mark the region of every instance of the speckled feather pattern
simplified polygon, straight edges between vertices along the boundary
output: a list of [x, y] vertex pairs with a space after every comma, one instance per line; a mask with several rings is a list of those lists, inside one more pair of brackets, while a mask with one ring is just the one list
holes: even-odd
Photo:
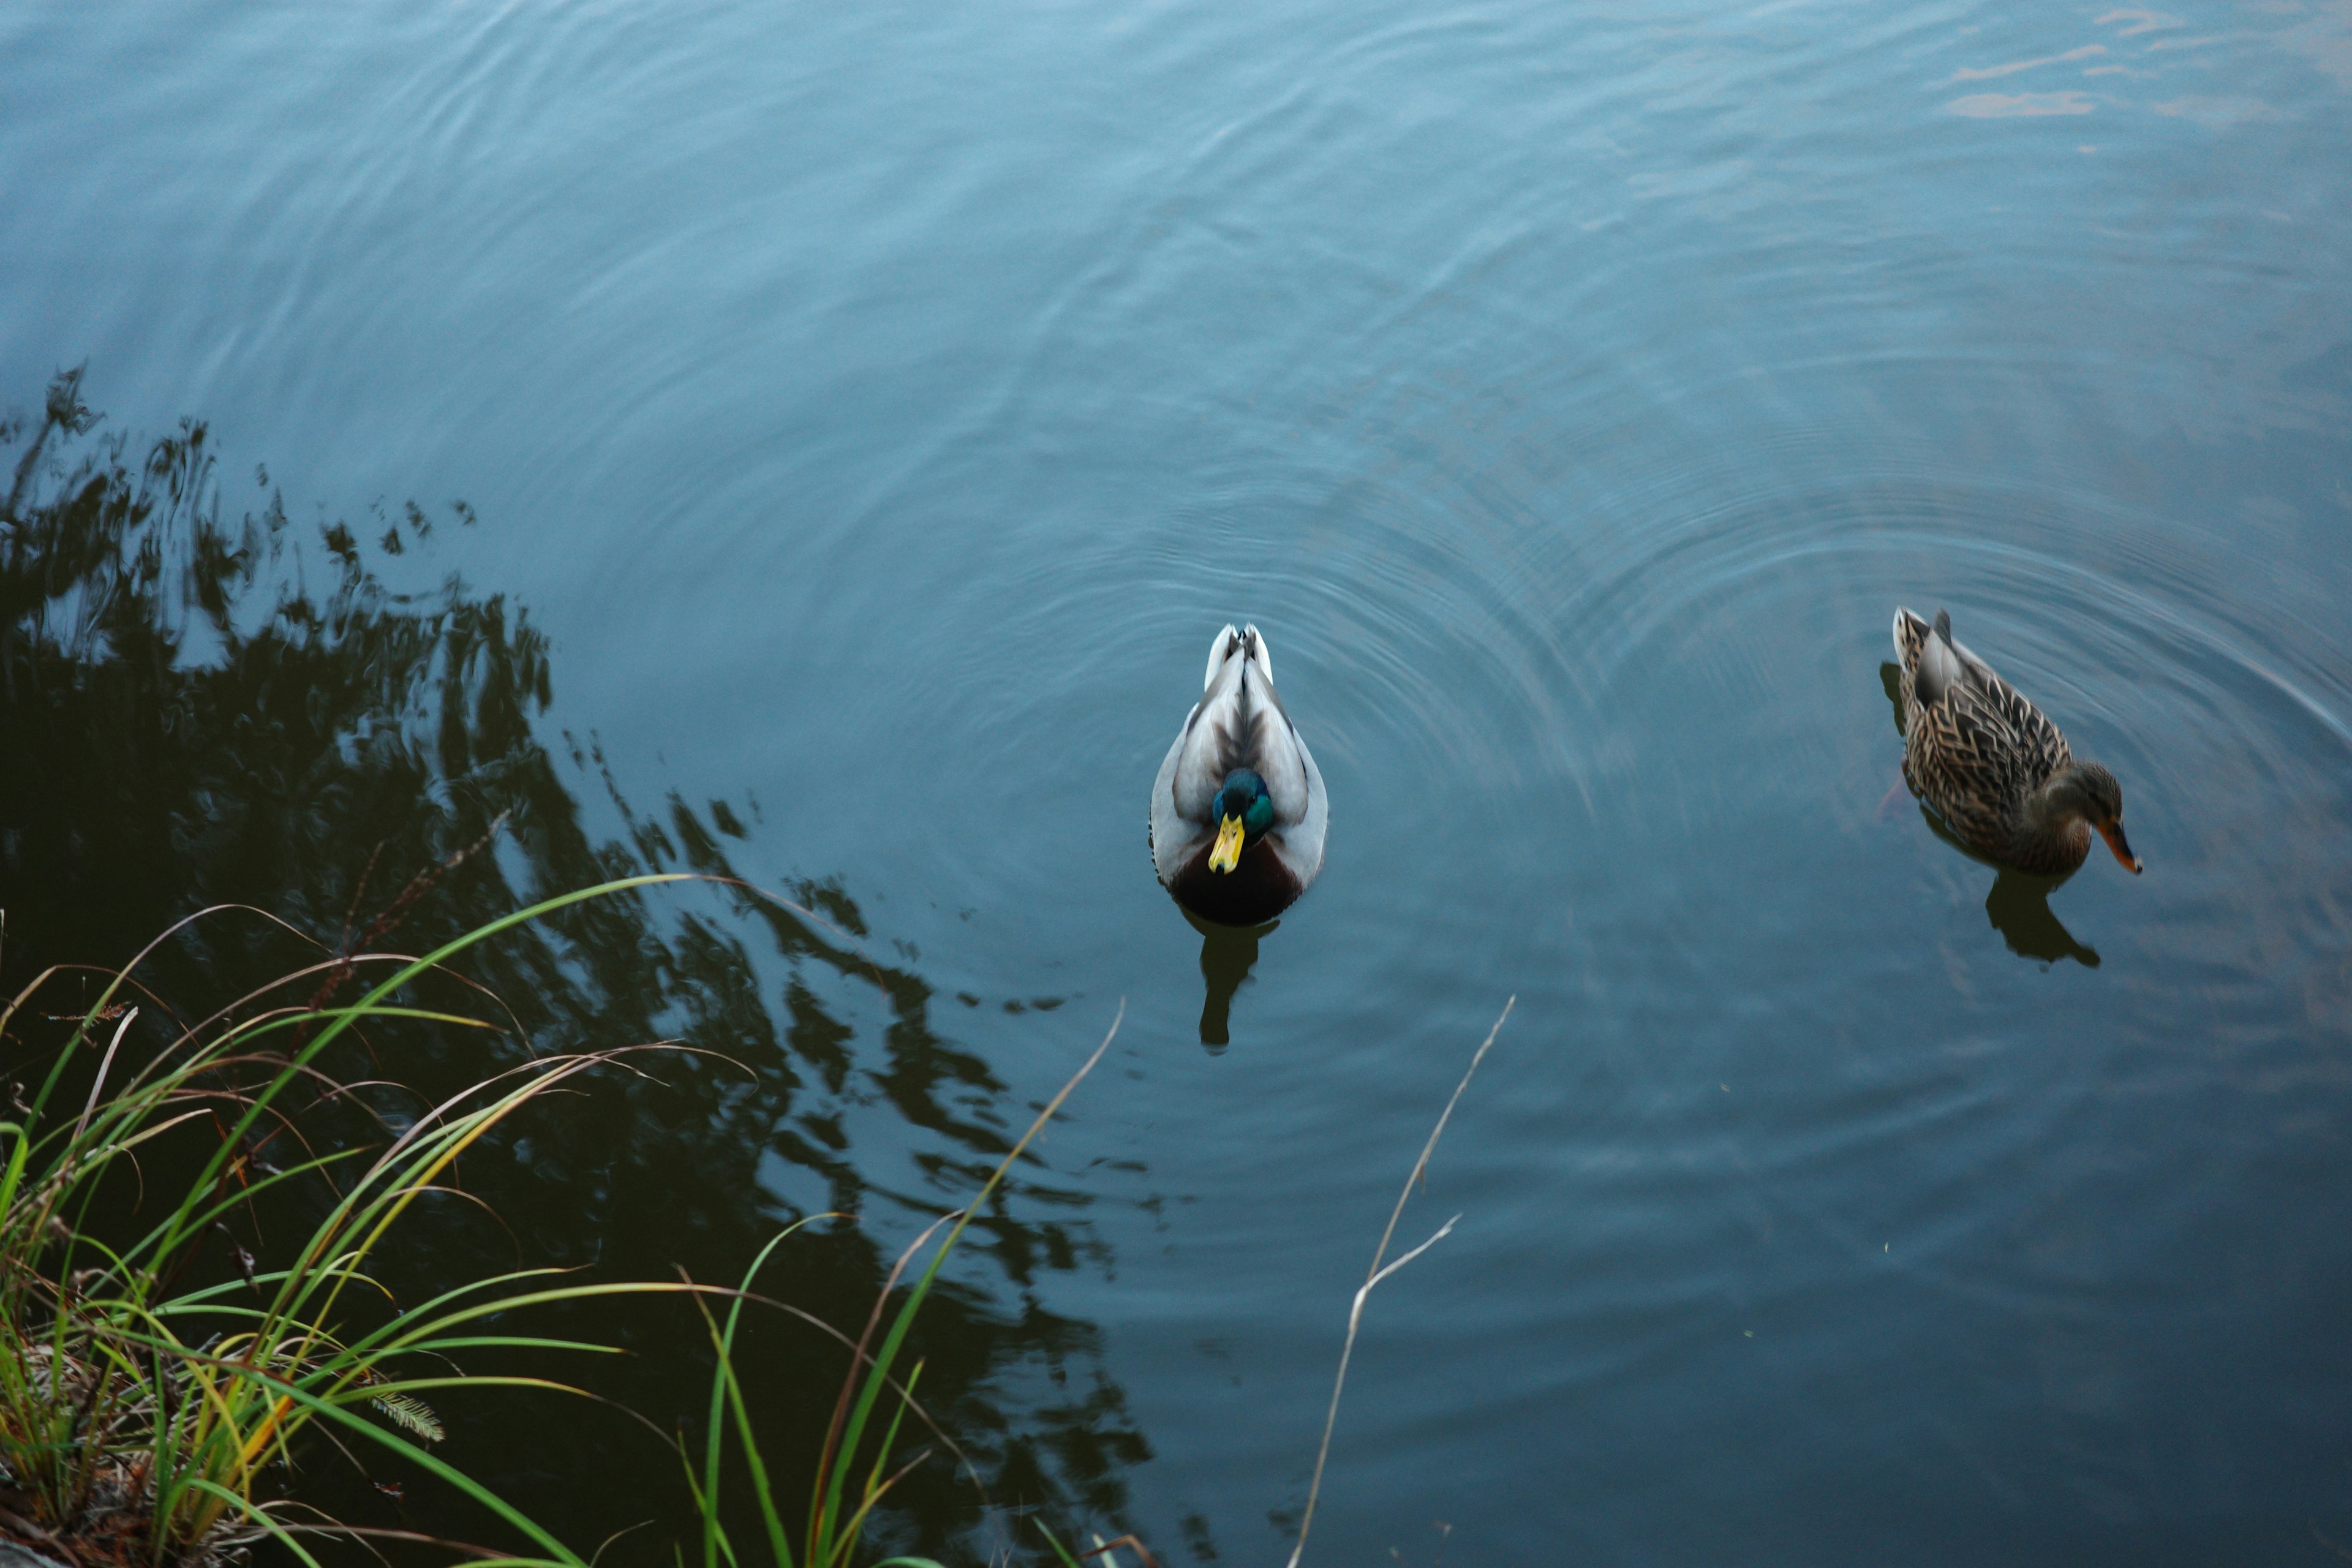
[[[2027, 804], [2036, 790], [2073, 760], [2065, 737], [2045, 715], [1965, 647], [1951, 642], [1958, 663], [1928, 653], [1934, 627], [1906, 608], [1897, 608], [1893, 634], [1903, 670], [1905, 773], [1911, 785], [1969, 848], [2020, 869], [2050, 873], [2070, 871], [2082, 865], [2092, 836], [2086, 824], [2052, 841], [2025, 832]], [[1924, 658], [1955, 679], [1922, 682], [1919, 670]]]

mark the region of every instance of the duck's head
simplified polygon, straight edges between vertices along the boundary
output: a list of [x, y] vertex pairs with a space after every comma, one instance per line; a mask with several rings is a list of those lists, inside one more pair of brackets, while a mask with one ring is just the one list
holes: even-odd
[[1275, 821], [1275, 807], [1263, 778], [1254, 770], [1240, 767], [1228, 773], [1212, 804], [1212, 815], [1218, 825], [1217, 837], [1207, 862], [1211, 872], [1230, 873], [1237, 868], [1243, 850], [1264, 837]]
[[2104, 837], [2116, 860], [2137, 875], [2142, 870], [2142, 863], [2130, 847], [2122, 825], [2123, 804], [2120, 784], [2110, 770], [2095, 762], [2080, 762], [2071, 764], [2061, 775], [2067, 805], [2076, 810]]

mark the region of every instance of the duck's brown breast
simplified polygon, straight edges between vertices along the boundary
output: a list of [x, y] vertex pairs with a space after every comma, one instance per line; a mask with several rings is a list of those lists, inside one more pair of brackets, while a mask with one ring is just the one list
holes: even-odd
[[1304, 888], [1265, 837], [1244, 848], [1234, 871], [1223, 873], [1210, 871], [1207, 862], [1213, 846], [1204, 845], [1169, 883], [1170, 890], [1181, 905], [1202, 919], [1226, 925], [1247, 926], [1261, 924], [1275, 918], [1298, 898]]

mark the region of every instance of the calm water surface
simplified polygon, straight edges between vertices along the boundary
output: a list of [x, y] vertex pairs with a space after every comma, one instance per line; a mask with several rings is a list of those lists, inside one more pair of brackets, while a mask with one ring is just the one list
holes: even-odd
[[[482, 520], [380, 564], [391, 583], [502, 593], [547, 637], [550, 704], [530, 721], [588, 834], [658, 859], [665, 800], [716, 821], [742, 875], [828, 891], [898, 984], [717, 911], [786, 1045], [846, 1064], [794, 1091], [837, 1139], [687, 1118], [662, 1157], [715, 1208], [640, 1192], [595, 1239], [654, 1269], [720, 1207], [712, 1273], [845, 1180], [905, 1195], [871, 1212], [886, 1245], [966, 1188], [956, 1120], [1019, 1121], [1128, 1005], [1119, 1044], [1046, 1147], [1045, 1193], [1014, 1204], [1039, 1260], [967, 1259], [974, 1408], [1046, 1444], [1070, 1519], [1141, 1530], [1165, 1561], [1274, 1562], [1302, 1500], [1349, 1299], [1426, 1128], [1506, 997], [1518, 999], [1405, 1228], [1460, 1227], [1371, 1300], [1309, 1561], [1391, 1562], [1497, 1563], [2322, 1563], [2352, 1536], [2352, 4], [1775, 5], [1008, 4], [18, 7], [0, 21], [0, 399], [29, 412], [61, 365], [123, 432], [208, 419], [231, 513], [280, 492], [296, 522], [462, 497]], [[1937, 838], [1905, 795], [1883, 672], [1895, 605], [1936, 610], [2123, 781], [2140, 879], [2100, 858], [2060, 888], [2001, 878]], [[1334, 799], [1328, 863], [1313, 893], [1257, 944], [1194, 931], [1151, 879], [1145, 791], [1225, 620], [1256, 621]], [[524, 1442], [454, 1453], [587, 1545], [673, 1501], [658, 1447], [619, 1422], [542, 1463]], [[931, 1100], [902, 1091], [910, 1027], [947, 1063]], [[381, 836], [354, 826], [282, 869], [289, 887]], [[9, 868], [10, 943], [42, 897], [20, 845]], [[969, 1531], [948, 1485], [902, 1530]]]

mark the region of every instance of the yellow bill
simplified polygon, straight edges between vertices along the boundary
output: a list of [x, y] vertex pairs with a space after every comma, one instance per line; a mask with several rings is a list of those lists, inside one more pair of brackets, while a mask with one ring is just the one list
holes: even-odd
[[1244, 826], [1240, 816], [1225, 816], [1222, 820], [1217, 838], [1208, 860], [1208, 868], [1214, 872], [1230, 872], [1236, 868], [1244, 839]]

